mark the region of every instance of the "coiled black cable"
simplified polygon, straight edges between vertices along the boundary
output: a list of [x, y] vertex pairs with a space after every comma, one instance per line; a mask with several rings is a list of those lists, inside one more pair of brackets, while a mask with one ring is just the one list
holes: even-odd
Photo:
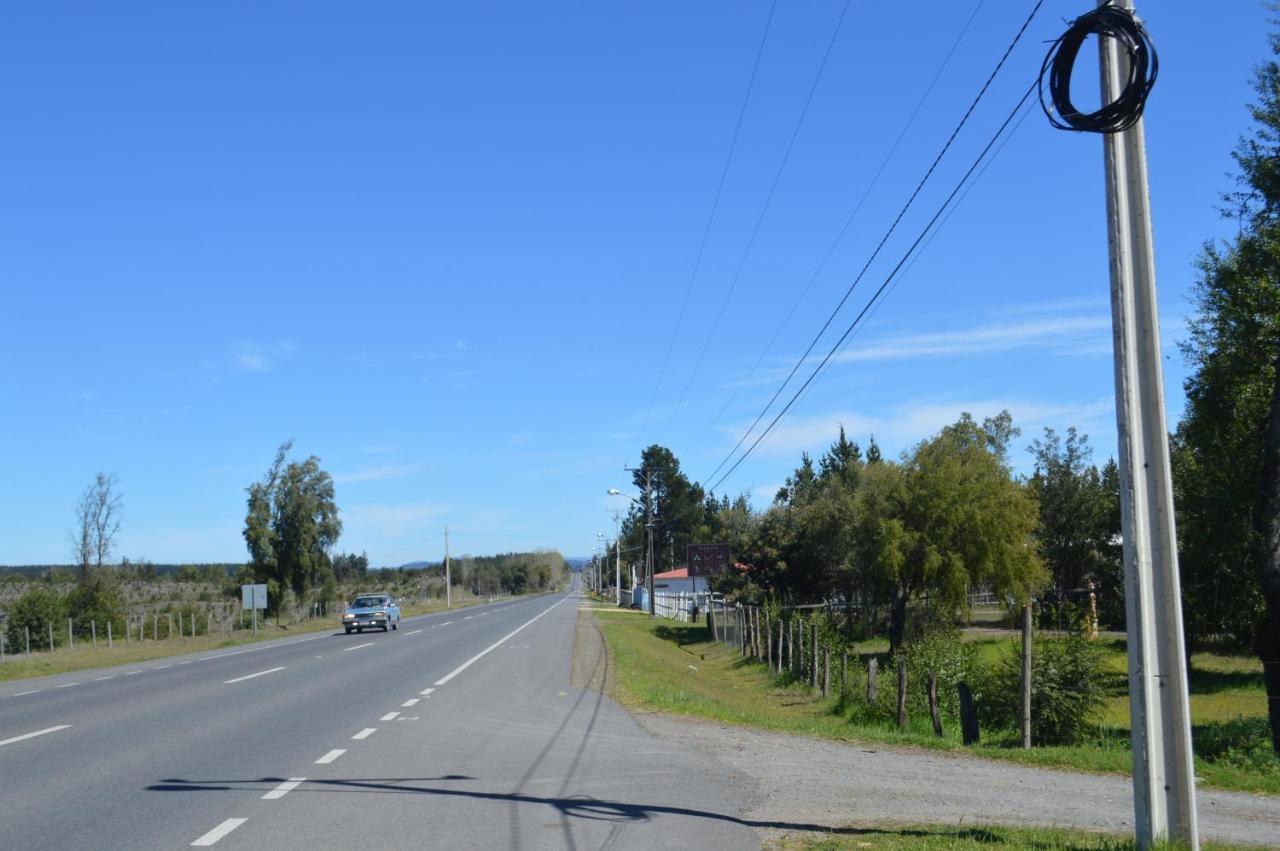
[[[1097, 8], [1075, 19], [1065, 33], [1053, 43], [1042, 65], [1040, 77], [1040, 103], [1051, 124], [1059, 129], [1099, 133], [1116, 133], [1129, 129], [1140, 119], [1158, 73], [1158, 58], [1153, 44], [1145, 29], [1130, 10], [1109, 4]], [[1072, 71], [1080, 49], [1089, 35], [1115, 39], [1128, 57], [1126, 78], [1118, 98], [1093, 112], [1083, 114], [1072, 104], [1070, 89]], [[1050, 102], [1046, 102], [1046, 87]]]

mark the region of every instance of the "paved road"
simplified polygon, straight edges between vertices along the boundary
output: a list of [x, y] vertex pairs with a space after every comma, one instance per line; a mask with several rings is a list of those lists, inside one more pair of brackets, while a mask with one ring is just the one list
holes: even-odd
[[255, 646], [3, 685], [0, 696], [0, 847], [113, 848], [295, 848], [443, 846], [558, 848], [755, 847], [757, 836], [739, 817], [728, 780], [701, 756], [645, 733], [612, 701], [568, 685], [577, 609], [574, 597], [554, 595], [408, 619], [391, 634], [320, 634]]

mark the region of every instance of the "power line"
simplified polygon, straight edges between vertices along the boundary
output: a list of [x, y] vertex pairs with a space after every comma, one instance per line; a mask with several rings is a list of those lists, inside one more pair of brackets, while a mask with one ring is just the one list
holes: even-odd
[[866, 262], [786, 378], [733, 448], [707, 478], [714, 478], [748, 438], [786, 388], [822, 338], [897, 228], [975, 110], [1043, 4], [1044, 0], [1038, 0], [961, 119]]
[[893, 143], [884, 157], [875, 173], [790, 309], [742, 382], [737, 383], [719, 410], [689, 446], [691, 450], [721, 419], [744, 385], [748, 384], [789, 323], [834, 254], [908, 132], [971, 26], [985, 0], [978, 0], [940, 65]]
[[725, 481], [755, 449], [791, 408], [859, 325], [863, 319], [877, 302], [936, 224], [1006, 130], [1037, 88], [1038, 81], [1029, 87], [986, 145], [926, 225], [851, 323], [796, 392], [750, 446], [718, 480], [708, 489], [713, 490]]
[[848, 10], [850, 0], [845, 0], [824, 53], [771, 184], [764, 203], [757, 217], [745, 248], [714, 320], [688, 378], [659, 435], [659, 441], [686, 397], [718, 329], [741, 276], [772, 202], [826, 67]]
[[713, 223], [716, 216], [729, 170], [740, 134], [774, 16], [778, 0], [773, 0], [756, 53], [747, 87], [739, 112], [727, 154], [719, 178], [712, 205], [706, 221], [678, 315], [651, 397], [640, 432], [645, 432], [669, 363], [671, 355], [683, 321], [694, 284], [698, 275]]

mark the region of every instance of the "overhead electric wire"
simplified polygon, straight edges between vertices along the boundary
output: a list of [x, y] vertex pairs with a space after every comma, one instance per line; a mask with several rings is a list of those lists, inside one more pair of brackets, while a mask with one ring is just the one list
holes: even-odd
[[765, 346], [743, 381], [737, 383], [714, 417], [692, 442], [688, 448], [696, 447], [705, 436], [721, 419], [744, 385], [748, 384], [789, 323], [832, 257], [899, 147], [969, 29], [985, 1], [978, 1], [913, 110], [853, 209], [847, 217], [809, 279], [769, 341]]
[[735, 271], [714, 320], [688, 378], [659, 435], [659, 442], [685, 399], [718, 329], [753, 248], [790, 158], [801, 129], [826, 68], [848, 10], [851, 0], [845, 0], [798, 117], [794, 125], [788, 143]]
[[1044, 0], [1038, 0], [961, 119], [864, 265], [788, 375], [743, 435], [707, 479], [714, 478], [748, 438], [786, 388], [822, 338], [882, 250], [969, 119], [1043, 4]]
[[712, 492], [728, 478], [755, 449], [791, 408], [859, 325], [940, 219], [1026, 103], [1038, 86], [1038, 81], [1030, 86], [937, 210], [854, 319], [801, 386], [748, 448], [718, 480], [706, 489]]
[[718, 210], [726, 180], [741, 131], [773, 20], [778, 0], [773, 0], [754, 60], [746, 91], [740, 108], [728, 151], [719, 178], [711, 207], [703, 231], [678, 315], [651, 397], [640, 432], [645, 431], [665, 375], [675, 343], [678, 337], [694, 285], [699, 272], [714, 220]]
[[[1034, 103], [1027, 103], [1022, 109], [1022, 115], [987, 159], [983, 165], [922, 244], [920, 248], [885, 292], [883, 297], [878, 300], [867, 314], [863, 322], [862, 327], [873, 318], [879, 309], [911, 270], [920, 257], [962, 204], [970, 192], [1016, 133], [1033, 109]], [[827, 363], [815, 380], [815, 385], [844, 352], [856, 332], [840, 347], [832, 361]], [[797, 404], [803, 401], [808, 391], [797, 399]]]

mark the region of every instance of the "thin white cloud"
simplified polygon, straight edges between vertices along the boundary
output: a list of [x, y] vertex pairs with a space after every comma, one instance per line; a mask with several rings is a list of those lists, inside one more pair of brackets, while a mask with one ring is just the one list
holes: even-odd
[[418, 465], [375, 465], [344, 473], [338, 473], [333, 476], [335, 483], [346, 483], [393, 480], [405, 477], [418, 469]]
[[[1051, 403], [1029, 400], [1005, 399], [980, 399], [935, 403], [910, 403], [886, 414], [877, 414], [847, 410], [786, 419], [761, 443], [758, 452], [769, 455], [797, 456], [803, 451], [814, 453], [824, 450], [835, 440], [842, 425], [851, 438], [865, 445], [869, 435], [874, 435], [886, 454], [894, 454], [939, 431], [942, 427], [956, 421], [962, 412], [968, 412], [979, 421], [1007, 409], [1025, 437], [1045, 426], [1060, 429], [1073, 425], [1086, 432], [1106, 424], [1106, 418], [1114, 416], [1114, 401], [1106, 398], [1086, 403]], [[747, 423], [737, 427], [721, 429], [736, 442]]]
[[1078, 352], [1083, 345], [1092, 353], [1101, 342], [1109, 345], [1110, 318], [1104, 314], [1083, 316], [1050, 318], [1019, 322], [991, 324], [976, 328], [889, 337], [847, 350], [833, 359], [841, 363], [909, 359], [927, 357], [931, 358], [1005, 351], [1033, 346], [1040, 349], [1070, 353]]
[[240, 340], [232, 343], [230, 356], [232, 368], [247, 372], [264, 372], [274, 370], [282, 359], [293, 353], [295, 347], [292, 342], [286, 340], [267, 345], [252, 341]]

